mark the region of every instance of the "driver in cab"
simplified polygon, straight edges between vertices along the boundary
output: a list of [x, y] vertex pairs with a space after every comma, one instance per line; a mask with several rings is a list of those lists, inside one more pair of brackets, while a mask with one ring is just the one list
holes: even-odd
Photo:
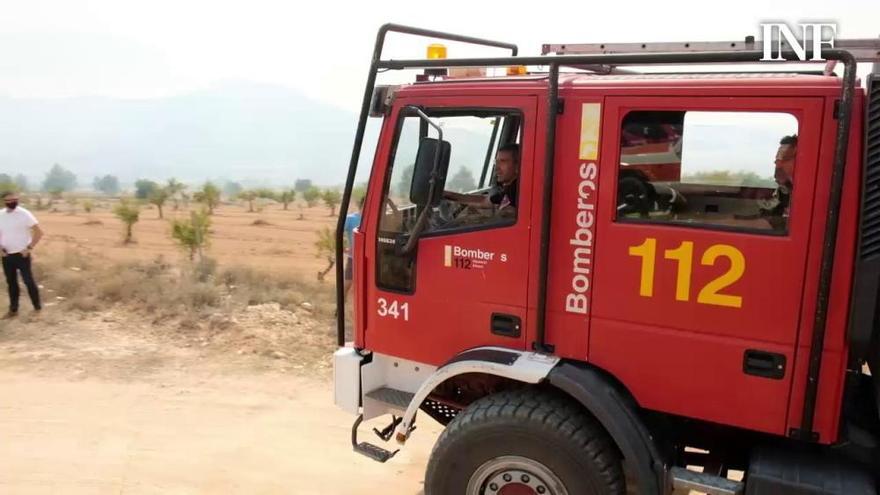
[[510, 211], [514, 213], [517, 206], [519, 171], [520, 167], [520, 149], [518, 144], [513, 143], [502, 146], [497, 150], [495, 164], [496, 184], [485, 194], [466, 194], [444, 191], [444, 198], [466, 205], [481, 208], [488, 208], [497, 207], [499, 212]]

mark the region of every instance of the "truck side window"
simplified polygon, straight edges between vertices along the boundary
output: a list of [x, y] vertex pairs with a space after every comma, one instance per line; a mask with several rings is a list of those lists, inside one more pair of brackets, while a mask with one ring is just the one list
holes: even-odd
[[[442, 202], [430, 210], [427, 224], [422, 232], [421, 237], [463, 231], [512, 225], [516, 220], [516, 199], [507, 197], [518, 193], [516, 186], [497, 184], [495, 166], [500, 149], [515, 146], [516, 142], [501, 143], [503, 139], [518, 140], [522, 119], [517, 111], [488, 109], [426, 109], [425, 113], [443, 129], [443, 140], [450, 143], [451, 153]], [[378, 245], [378, 281], [381, 288], [406, 291], [412, 290], [412, 265], [410, 257], [394, 255], [395, 247], [412, 231], [419, 213], [417, 206], [411, 203], [409, 195], [412, 186], [414, 166], [420, 140], [424, 137], [438, 138], [437, 132], [417, 115], [403, 110], [398, 125], [389, 169], [386, 176], [383, 213], [380, 217]]]
[[798, 121], [788, 113], [754, 112], [673, 111], [634, 111], [626, 114], [621, 127], [620, 161], [617, 189], [617, 220], [715, 227], [787, 234], [790, 213], [797, 145]]

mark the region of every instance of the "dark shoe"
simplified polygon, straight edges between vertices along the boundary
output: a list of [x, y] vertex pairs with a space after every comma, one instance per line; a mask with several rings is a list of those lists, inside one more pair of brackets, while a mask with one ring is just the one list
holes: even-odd
[[9, 311], [4, 315], [2, 319], [10, 319], [14, 318], [18, 315], [17, 311]]

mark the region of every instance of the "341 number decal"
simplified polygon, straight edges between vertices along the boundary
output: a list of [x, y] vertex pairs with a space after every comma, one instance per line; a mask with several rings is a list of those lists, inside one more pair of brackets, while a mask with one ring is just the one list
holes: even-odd
[[[729, 261], [729, 270], [704, 286], [697, 295], [697, 303], [738, 308], [742, 308], [742, 296], [720, 293], [739, 280], [745, 272], [745, 258], [741, 252], [733, 246], [722, 244], [711, 245], [701, 256], [701, 266], [715, 266], [722, 257]], [[691, 286], [694, 252], [694, 244], [690, 241], [683, 241], [677, 248], [664, 250], [664, 259], [677, 263], [677, 271], [675, 297], [677, 301], [689, 301], [691, 296]], [[641, 258], [641, 270], [639, 294], [644, 297], [654, 297], [654, 275], [657, 252], [657, 239], [648, 237], [641, 245], [629, 247], [629, 255]]]
[[409, 310], [408, 303], [400, 303], [397, 301], [393, 300], [389, 302], [384, 298], [379, 298], [377, 302], [377, 312], [380, 317], [389, 317], [395, 319], [402, 319], [405, 321], [409, 321]]

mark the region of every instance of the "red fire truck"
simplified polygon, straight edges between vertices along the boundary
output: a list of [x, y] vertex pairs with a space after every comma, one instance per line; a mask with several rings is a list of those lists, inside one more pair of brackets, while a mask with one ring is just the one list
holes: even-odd
[[[334, 354], [335, 403], [356, 416], [352, 432], [353, 450], [384, 463], [397, 451], [357, 439], [362, 421], [387, 417], [388, 427], [373, 429], [381, 441], [404, 445], [422, 414], [446, 426], [431, 454], [425, 481], [425, 494], [664, 494], [691, 489], [710, 494], [876, 494], [880, 469], [880, 379], [880, 333], [877, 329], [880, 254], [880, 40], [838, 40], [817, 70], [780, 72], [792, 66], [780, 61], [761, 71], [735, 72], [736, 64], [757, 63], [764, 55], [753, 39], [730, 43], [546, 45], [542, 56], [519, 57], [513, 44], [388, 24], [378, 31], [337, 229], [337, 259], [342, 260], [343, 230], [368, 117], [383, 119], [360, 224], [353, 236], [353, 332], [346, 336], [342, 262], [337, 264], [339, 350]], [[432, 45], [425, 60], [383, 60], [385, 36], [391, 32], [507, 50], [495, 58], [445, 58], [445, 47]], [[422, 69], [411, 85], [376, 86], [380, 71]], [[876, 64], [864, 83], [855, 76], [859, 61]], [[698, 66], [704, 71], [662, 72], [657, 66]], [[782, 49], [779, 57], [795, 62], [797, 51]]]

